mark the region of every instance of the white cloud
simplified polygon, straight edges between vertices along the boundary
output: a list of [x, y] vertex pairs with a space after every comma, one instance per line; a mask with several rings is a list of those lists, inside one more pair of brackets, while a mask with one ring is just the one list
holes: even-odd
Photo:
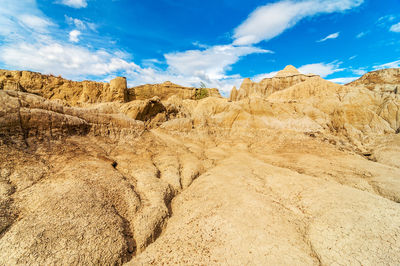
[[390, 31], [400, 33], [400, 22], [391, 26]]
[[359, 78], [360, 77], [344, 77], [346, 78], [341, 78], [329, 79], [329, 81], [340, 84], [346, 84], [351, 82]]
[[204, 78], [205, 80], [226, 78], [226, 71], [230, 70], [230, 66], [237, 62], [243, 56], [255, 53], [271, 53], [271, 51], [249, 46], [220, 45], [218, 46], [214, 46], [204, 50], [190, 50], [183, 52], [171, 53], [164, 55], [169, 66], [170, 71], [179, 73], [185, 75], [191, 75]]
[[2, 0], [0, 7], [0, 36], [4, 36], [4, 38], [8, 40], [25, 39], [26, 35], [34, 33], [39, 34], [48, 32], [50, 27], [54, 25], [49, 19], [45, 17], [41, 11], [37, 8], [36, 1], [28, 0], [21, 0], [17, 1], [13, 0]]
[[79, 37], [81, 34], [82, 33], [78, 30], [71, 30], [73, 31], [69, 32], [69, 40], [72, 42], [79, 42]]
[[392, 15], [386, 15], [381, 17], [377, 20], [376, 24], [377, 23], [380, 26], [384, 26], [388, 23], [394, 21], [396, 18], [396, 16]]
[[375, 66], [373, 67], [375, 70], [389, 68], [400, 68], [400, 60], [398, 60], [396, 61], [387, 63], [380, 65]]
[[357, 75], [361, 76], [367, 73], [367, 71], [363, 69], [352, 69], [351, 72], [355, 74], [356, 75]]
[[83, 8], [87, 7], [87, 0], [60, 0], [56, 2], [60, 4], [61, 4], [74, 8]]
[[322, 39], [317, 41], [318, 42], [324, 42], [330, 39], [335, 39], [339, 37], [340, 33], [341, 32], [337, 32], [332, 34], [331, 34]]
[[33, 30], [40, 32], [46, 32], [48, 27], [54, 24], [49, 20], [48, 19], [33, 15], [29, 14], [24, 14], [19, 16], [18, 17], [20, 22], [24, 24], [24, 26], [26, 26]]
[[325, 77], [337, 72], [343, 71], [344, 69], [339, 68], [339, 64], [334, 62], [329, 64], [321, 63], [317, 63], [304, 65], [298, 68], [299, 72], [303, 73], [304, 74], [315, 74], [320, 76], [324, 78]]
[[74, 26], [80, 30], [84, 30], [89, 29], [93, 31], [96, 31], [97, 25], [94, 23], [90, 23], [92, 22], [85, 21], [75, 18], [70, 17], [66, 15], [65, 14], [65, 19], [68, 24]]
[[234, 44], [239, 45], [246, 45], [258, 43], [264, 40], [268, 40], [274, 38], [295, 25], [302, 19], [324, 13], [342, 12], [360, 6], [365, 0], [305, 0], [301, 1], [287, 0], [281, 0], [281, 1], [259, 7], [249, 15], [249, 17], [239, 26], [234, 30]]
[[275, 76], [278, 72], [279, 71], [272, 71], [274, 72], [259, 74], [257, 75], [252, 77], [251, 80], [256, 81], [254, 82], [259, 82], [266, 78], [271, 78]]
[[128, 71], [135, 71], [140, 69], [137, 65], [128, 62], [115, 56], [115, 54], [111, 54], [103, 50], [91, 51], [85, 48], [73, 45], [67, 45], [57, 42], [50, 43], [38, 43], [34, 44], [26, 43], [20, 43], [16, 45], [11, 45], [0, 48], [0, 59], [9, 66], [18, 69], [27, 69], [47, 73], [60, 74], [75, 78], [84, 77], [87, 75], [94, 75], [96, 76], [110, 74], [114, 72], [123, 70]]
[[356, 38], [358, 38], [359, 39], [363, 37], [369, 33], [367, 32], [362, 32], [358, 34], [357, 33]]

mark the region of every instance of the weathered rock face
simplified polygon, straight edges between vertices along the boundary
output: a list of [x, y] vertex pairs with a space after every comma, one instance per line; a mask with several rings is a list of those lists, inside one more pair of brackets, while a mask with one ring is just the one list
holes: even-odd
[[42, 96], [47, 99], [56, 100], [60, 100], [66, 104], [73, 105], [78, 105], [82, 103], [90, 103], [109, 102], [113, 101], [118, 102], [123, 102], [127, 101], [127, 92], [126, 79], [119, 77], [113, 80], [109, 83], [96, 82], [90, 81], [77, 82], [68, 80], [50, 75], [41, 75], [43, 74], [27, 71], [14, 71], [0, 70], [0, 89], [7, 90], [23, 91]]
[[[363, 87], [343, 86], [326, 81], [319, 77], [299, 75], [291, 66], [267, 82], [283, 87], [265, 95], [257, 91], [232, 101], [219, 97], [210, 97], [200, 100], [186, 99], [180, 95], [122, 102], [126, 80], [118, 79], [110, 84], [111, 102], [94, 102], [83, 107], [73, 107], [29, 93], [23, 83], [19, 89], [9, 80], [1, 85], [12, 90], [0, 90], [0, 264], [102, 264], [111, 265], [186, 264], [329, 265], [333, 264], [400, 265], [400, 129], [400, 95], [373, 91]], [[253, 84], [247, 79], [244, 84]]]
[[379, 70], [367, 73], [357, 80], [356, 80], [346, 85], [348, 86], [359, 87], [364, 87], [371, 90], [378, 92], [386, 92], [391, 93], [400, 94], [400, 68], [394, 68], [392, 69], [387, 69]]
[[144, 130], [144, 125], [137, 116], [132, 118], [116, 113], [104, 113], [97, 109], [87, 109], [68, 107], [54, 101], [50, 101], [35, 95], [11, 91], [0, 91], [0, 124], [0, 134], [3, 142], [14, 143], [19, 145], [24, 144], [29, 146], [29, 143], [34, 143], [38, 140], [43, 140], [62, 139], [71, 136], [77, 135], [81, 136], [90, 135], [110, 137], [114, 137], [122, 135], [133, 138], [139, 136]]
[[255, 96], [266, 97], [277, 91], [285, 89], [299, 83], [303, 82], [312, 77], [317, 76], [312, 74], [306, 75], [300, 73], [295, 67], [291, 66], [287, 66], [284, 70], [280, 71], [273, 78], [269, 78], [263, 79], [260, 83], [253, 82], [248, 78], [244, 80], [235, 98], [232, 98], [232, 100], [240, 100], [250, 96]]
[[[159, 97], [162, 100], [166, 100], [173, 96], [183, 99], [195, 99], [196, 92], [197, 88], [184, 87], [168, 81], [161, 84], [148, 84], [135, 87], [128, 89], [128, 96], [129, 100], [142, 100], [151, 98], [155, 96]], [[219, 93], [218, 89], [212, 89], [206, 88], [209, 96], [216, 97], [221, 97]]]
[[[68, 80], [50, 75], [41, 75], [43, 74], [27, 71], [16, 71], [0, 70], [0, 89], [27, 92], [38, 95], [51, 100], [61, 100], [64, 104], [68, 104], [74, 106], [82, 106], [88, 104], [110, 102], [127, 102], [135, 100], [148, 100], [154, 97], [158, 97], [162, 100], [166, 100], [172, 96], [178, 97], [182, 99], [195, 99], [196, 92], [199, 88], [193, 88], [185, 87], [168, 82], [161, 84], [149, 84], [127, 89], [127, 79], [123, 77], [118, 77], [112, 80], [108, 83], [88, 81], [77, 82]], [[208, 96], [215, 97], [221, 97], [219, 93], [218, 89], [205, 88]]]

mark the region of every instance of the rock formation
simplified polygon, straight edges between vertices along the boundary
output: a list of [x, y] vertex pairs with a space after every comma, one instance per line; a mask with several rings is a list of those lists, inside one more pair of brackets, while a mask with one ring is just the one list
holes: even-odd
[[[38, 95], [50, 100], [60, 100], [65, 104], [76, 106], [82, 106], [88, 103], [121, 102], [121, 103], [136, 100], [148, 100], [154, 97], [158, 97], [163, 100], [165, 100], [172, 96], [178, 97], [182, 99], [195, 99], [195, 95], [198, 88], [189, 88], [174, 84], [168, 81], [162, 84], [149, 84], [131, 88], [128, 88], [126, 78], [122, 77], [118, 77], [110, 81], [110, 83], [88, 81], [78, 82], [68, 80], [50, 75], [43, 75], [39, 73], [27, 71], [16, 71], [0, 70], [0, 89], [26, 92]], [[204, 88], [208, 92], [208, 96], [221, 97], [217, 89]]]
[[[184, 87], [168, 81], [161, 84], [148, 84], [135, 87], [129, 89], [128, 92], [129, 96], [129, 100], [142, 100], [151, 98], [156, 96], [163, 100], [166, 100], [172, 96], [178, 97], [182, 99], [194, 99], [196, 92], [199, 89], [194, 88]], [[218, 89], [212, 89], [206, 88], [209, 96], [220, 97]]]
[[117, 78], [108, 84], [85, 81], [80, 83], [30, 72], [5, 71], [0, 80], [0, 256], [0, 265], [29, 264], [113, 264], [119, 265], [184, 264], [329, 265], [333, 264], [400, 265], [400, 94], [370, 89], [368, 83], [349, 86], [335, 84], [314, 75], [301, 75], [290, 65], [273, 78], [256, 83], [246, 79], [238, 91], [233, 90], [229, 99], [211, 96], [200, 100], [192, 100], [193, 92], [168, 83], [161, 85], [146, 85], [134, 91], [135, 99], [124, 78]]
[[236, 97], [230, 100], [240, 100], [250, 96], [255, 96], [266, 97], [279, 90], [283, 90], [296, 84], [304, 81], [312, 77], [317, 76], [312, 74], [305, 75], [300, 73], [295, 67], [291, 66], [287, 66], [286, 68], [280, 71], [272, 78], [266, 78], [259, 82], [260, 83], [253, 82], [248, 78], [244, 80], [238, 92]]
[[400, 94], [400, 69], [395, 68], [393, 69], [386, 69], [370, 72], [364, 75], [360, 78], [346, 85], [348, 86], [363, 87], [378, 92], [389, 92], [397, 94]]
[[235, 86], [234, 86], [231, 91], [229, 99], [231, 101], [235, 101], [237, 98], [238, 92]]

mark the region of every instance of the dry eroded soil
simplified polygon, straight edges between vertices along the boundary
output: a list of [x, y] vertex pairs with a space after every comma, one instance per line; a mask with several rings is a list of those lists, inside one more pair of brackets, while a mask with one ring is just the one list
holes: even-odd
[[220, 135], [209, 132], [184, 134], [158, 129], [144, 132], [140, 137], [130, 141], [113, 141], [108, 138], [80, 136], [44, 143], [29, 143], [29, 147], [0, 145], [1, 177], [0, 188], [1, 206], [0, 265], [19, 264], [167, 264], [292, 265], [296, 264], [313, 265], [396, 265], [400, 264], [400, 169], [398, 164], [400, 140], [399, 135], [376, 141], [367, 157], [342, 148], [333, 141], [320, 136], [284, 131], [263, 132], [251, 137]]

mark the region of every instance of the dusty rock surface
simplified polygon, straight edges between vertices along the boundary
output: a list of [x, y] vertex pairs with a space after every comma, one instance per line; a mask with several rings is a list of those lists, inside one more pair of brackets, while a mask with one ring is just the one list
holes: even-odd
[[81, 102], [74, 107], [65, 102], [64, 91], [47, 97], [34, 94], [29, 82], [11, 83], [11, 76], [1, 81], [0, 100], [0, 251], [0, 265], [95, 264], [164, 265], [396, 265], [400, 263], [400, 95], [390, 92], [371, 90], [368, 85], [342, 86], [326, 81], [316, 75], [303, 75], [290, 65], [273, 78], [257, 84], [245, 79], [241, 89], [232, 91], [230, 99], [212, 96], [197, 101], [178, 95], [158, 96], [144, 99], [126, 100], [126, 80], [119, 78], [109, 84], [114, 90], [109, 99], [99, 101], [88, 93], [75, 95]]

